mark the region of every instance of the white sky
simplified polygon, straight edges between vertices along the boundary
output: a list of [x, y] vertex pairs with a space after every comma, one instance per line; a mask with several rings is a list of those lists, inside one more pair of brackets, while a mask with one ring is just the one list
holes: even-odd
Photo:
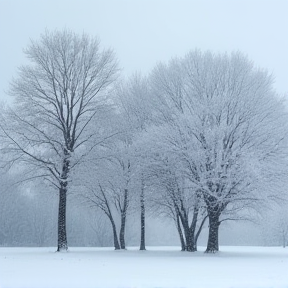
[[288, 0], [89, 0], [0, 0], [0, 34], [1, 38], [0, 69], [0, 101], [6, 98], [4, 91], [8, 89], [11, 78], [17, 75], [17, 67], [26, 63], [22, 49], [26, 47], [30, 39], [38, 39], [40, 34], [47, 28], [49, 30], [67, 28], [80, 33], [85, 32], [99, 37], [103, 47], [110, 47], [114, 49], [126, 76], [135, 71], [149, 72], [158, 61], [166, 61], [175, 56], [182, 56], [190, 50], [197, 48], [204, 50], [209, 49], [216, 52], [239, 50], [245, 53], [258, 66], [268, 69], [275, 76], [275, 87], [280, 94], [288, 92]]

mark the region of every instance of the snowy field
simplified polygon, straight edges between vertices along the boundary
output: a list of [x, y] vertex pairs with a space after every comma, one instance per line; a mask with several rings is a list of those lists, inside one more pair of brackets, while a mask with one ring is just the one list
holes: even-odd
[[180, 252], [178, 247], [148, 247], [148, 251], [139, 251], [135, 248], [131, 248], [126, 251], [115, 251], [111, 248], [72, 248], [66, 253], [55, 253], [55, 248], [0, 248], [0, 288], [86, 288], [91, 287], [136, 288], [160, 288], [165, 287], [182, 288], [186, 287], [197, 288], [225, 288], [229, 287], [238, 288], [280, 288], [288, 287], [288, 249], [255, 247], [221, 247], [221, 252], [213, 255], [203, 253], [204, 249], [200, 247], [198, 252], [194, 253]]

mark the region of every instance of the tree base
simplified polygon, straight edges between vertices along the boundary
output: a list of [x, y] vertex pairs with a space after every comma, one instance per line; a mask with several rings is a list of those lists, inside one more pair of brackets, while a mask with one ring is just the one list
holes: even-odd
[[68, 252], [68, 247], [66, 248], [59, 248], [55, 251], [58, 252], [62, 252], [60, 253], [64, 252]]
[[219, 252], [219, 250], [215, 249], [211, 249], [207, 250], [203, 253], [213, 253], [214, 254]]

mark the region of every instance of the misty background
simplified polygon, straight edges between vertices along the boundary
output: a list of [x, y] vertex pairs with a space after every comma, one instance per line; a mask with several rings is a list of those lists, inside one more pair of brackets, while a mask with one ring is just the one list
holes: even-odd
[[[207, 1], [174, 1], [170, 0], [144, 1], [140, 0], [132, 1], [43, 1], [16, 1], [0, 0], [0, 33], [1, 37], [0, 70], [0, 98], [2, 103], [11, 101], [6, 94], [11, 80], [17, 73], [17, 67], [27, 63], [23, 51], [31, 39], [38, 39], [45, 29], [49, 30], [67, 28], [77, 33], [83, 32], [99, 38], [103, 47], [111, 47], [115, 52], [124, 76], [128, 77], [137, 70], [147, 74], [160, 61], [168, 61], [171, 57], [184, 55], [191, 49], [211, 50], [215, 52], [223, 52], [240, 51], [245, 54], [258, 66], [266, 69], [274, 75], [274, 87], [280, 95], [286, 95], [288, 88], [287, 82], [288, 68], [288, 17], [288, 1], [267, 1], [263, 0], [245, 1]], [[14, 185], [13, 175], [2, 175], [0, 192], [0, 246], [48, 246], [55, 245], [57, 237], [57, 209], [58, 197], [56, 193], [40, 185]], [[70, 195], [67, 215], [69, 246], [113, 246], [113, 241], [108, 221], [100, 212], [78, 204], [77, 200]], [[282, 245], [281, 233], [260, 225], [255, 218], [253, 221], [235, 221], [222, 223], [220, 233], [220, 245]], [[146, 232], [146, 245], [180, 245], [173, 220], [148, 214]], [[126, 233], [127, 245], [139, 245], [139, 237], [138, 216], [135, 212], [127, 221]], [[206, 245], [208, 228], [206, 223], [197, 244]], [[7, 209], [14, 212], [7, 216]]]

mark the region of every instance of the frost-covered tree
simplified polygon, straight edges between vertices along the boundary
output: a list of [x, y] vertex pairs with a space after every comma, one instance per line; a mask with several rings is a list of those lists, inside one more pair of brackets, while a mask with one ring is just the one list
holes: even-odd
[[149, 181], [150, 185], [156, 190], [150, 194], [150, 201], [153, 208], [152, 211], [158, 216], [171, 217], [174, 221], [179, 235], [181, 246], [181, 251], [197, 251], [197, 241], [207, 217], [205, 209], [201, 197], [201, 193], [193, 193], [186, 180], [181, 173], [182, 169], [177, 166], [177, 162], [173, 161], [169, 156], [159, 152], [157, 156], [151, 157], [149, 173], [150, 174]]
[[66, 206], [70, 175], [80, 161], [89, 157], [90, 152], [100, 143], [110, 136], [97, 124], [99, 117], [103, 117], [103, 112], [109, 105], [107, 98], [109, 94], [109, 88], [114, 81], [117, 74], [117, 65], [114, 54], [111, 50], [101, 50], [97, 39], [64, 30], [65, 31], [45, 32], [38, 41], [32, 41], [25, 52], [30, 63], [19, 68], [18, 78], [12, 80], [10, 94], [15, 97], [13, 108], [7, 109], [4, 120], [1, 124], [2, 130], [6, 137], [6, 147], [5, 152], [10, 154], [10, 163], [19, 163], [27, 169], [27, 178], [42, 177], [59, 191], [58, 238], [58, 251], [67, 250], [66, 221]]
[[115, 102], [117, 106], [123, 127], [122, 142], [125, 143], [126, 147], [130, 152], [131, 161], [133, 165], [130, 169], [131, 176], [132, 174], [134, 181], [139, 182], [138, 187], [134, 185], [134, 191], [131, 192], [135, 195], [139, 195], [140, 203], [140, 250], [145, 250], [145, 205], [145, 188], [146, 168], [147, 158], [137, 140], [139, 137], [151, 123], [152, 119], [152, 106], [150, 94], [150, 87], [147, 78], [139, 74], [134, 74], [131, 78], [124, 82], [118, 88], [115, 94]]
[[[208, 52], [193, 51], [181, 59], [174, 59], [168, 65], [160, 64], [156, 67], [152, 75], [153, 86], [159, 105], [159, 124], [153, 128], [153, 133], [161, 140], [163, 149], [183, 164], [181, 174], [189, 180], [192, 193], [200, 193], [207, 210], [209, 221], [209, 236], [206, 252], [214, 252], [219, 250], [218, 233], [220, 222], [230, 217], [242, 207], [260, 208], [263, 200], [268, 200], [283, 192], [283, 185], [287, 183], [286, 171], [287, 167], [287, 115], [283, 104], [273, 89], [271, 76], [264, 71], [256, 68], [248, 59], [239, 53], [227, 54], [215, 54]], [[225, 212], [229, 212], [229, 216], [225, 216]]]
[[191, 186], [190, 180], [183, 174], [184, 168], [180, 160], [172, 154], [168, 147], [165, 147], [162, 136], [164, 132], [162, 124], [158, 127], [151, 127], [147, 132], [143, 134], [138, 143], [141, 148], [142, 154], [146, 156], [142, 164], [145, 177], [145, 181], [148, 193], [148, 197], [149, 207], [154, 217], [165, 217], [172, 218], [175, 223], [179, 235], [182, 251], [197, 251], [197, 240], [207, 217], [201, 193], [194, 190]]
[[[113, 233], [114, 245], [115, 249], [126, 249], [125, 233], [127, 218], [128, 214], [140, 210], [141, 231], [140, 250], [145, 250], [145, 202], [144, 187], [145, 175], [143, 171], [143, 155], [136, 140], [144, 130], [151, 120], [151, 111], [149, 95], [149, 87], [146, 78], [136, 73], [129, 79], [120, 83], [115, 89], [113, 96], [114, 113], [110, 115], [111, 125], [115, 131], [119, 131], [118, 135], [107, 145], [103, 146], [101, 151], [94, 149], [94, 155], [89, 162], [82, 166], [82, 174], [86, 175], [85, 187], [81, 189], [83, 198], [86, 199], [88, 205], [98, 208], [103, 211], [110, 221]], [[96, 163], [93, 158], [97, 159], [102, 158], [101, 162]], [[136, 204], [135, 199], [139, 199], [140, 206]]]
[[90, 179], [86, 179], [84, 187], [79, 186], [81, 190], [81, 197], [84, 201], [83, 204], [87, 205], [95, 210], [95, 208], [103, 212], [108, 218], [110, 222], [112, 230], [115, 250], [126, 248], [125, 241], [125, 234], [126, 220], [131, 199], [130, 192], [131, 194], [130, 173], [130, 161], [125, 161], [125, 157], [121, 158], [119, 153], [117, 157], [109, 155], [108, 154], [105, 160], [104, 158], [99, 166], [91, 165], [93, 166], [86, 166], [84, 169], [86, 176]]

